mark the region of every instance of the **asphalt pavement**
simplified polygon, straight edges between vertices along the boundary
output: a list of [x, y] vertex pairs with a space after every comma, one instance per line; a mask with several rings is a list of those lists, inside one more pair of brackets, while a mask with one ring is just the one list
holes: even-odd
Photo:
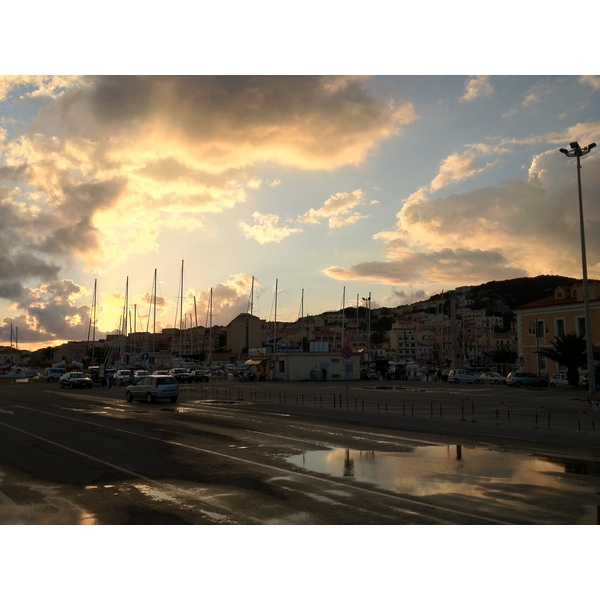
[[370, 382], [352, 381], [347, 385], [342, 382], [284, 382], [240, 383], [229, 379], [196, 386], [183, 386], [181, 398], [198, 397], [215, 402], [225, 402], [242, 410], [260, 410], [298, 414], [321, 420], [328, 419], [387, 429], [456, 436], [506, 445], [542, 445], [557, 451], [569, 449], [594, 457], [600, 456], [600, 407], [597, 401], [590, 402], [588, 390], [565, 388], [511, 388], [507, 386], [452, 384], [433, 382], [376, 381]]

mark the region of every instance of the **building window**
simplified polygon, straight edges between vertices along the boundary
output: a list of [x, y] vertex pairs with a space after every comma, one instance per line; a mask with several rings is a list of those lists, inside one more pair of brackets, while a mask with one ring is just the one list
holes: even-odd
[[546, 330], [546, 326], [544, 321], [537, 321], [536, 319], [535, 324], [535, 334], [538, 339], [540, 338], [544, 338], [545, 336]]
[[578, 317], [577, 320], [577, 334], [582, 336], [585, 335], [585, 318], [583, 317]]
[[541, 355], [537, 355], [538, 359], [539, 371], [545, 371], [547, 370], [547, 366], [546, 357]]
[[558, 337], [564, 334], [565, 334], [565, 324], [564, 319], [557, 319], [555, 322], [555, 332], [556, 337]]

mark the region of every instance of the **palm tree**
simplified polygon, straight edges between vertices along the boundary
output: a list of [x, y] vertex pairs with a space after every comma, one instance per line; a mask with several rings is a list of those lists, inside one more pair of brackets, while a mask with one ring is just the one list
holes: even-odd
[[586, 343], [584, 335], [574, 333], [563, 333], [558, 336], [551, 343], [553, 348], [540, 349], [537, 353], [553, 360], [567, 368], [567, 378], [569, 385], [577, 386], [579, 382], [579, 374], [578, 369], [587, 364], [586, 349]]

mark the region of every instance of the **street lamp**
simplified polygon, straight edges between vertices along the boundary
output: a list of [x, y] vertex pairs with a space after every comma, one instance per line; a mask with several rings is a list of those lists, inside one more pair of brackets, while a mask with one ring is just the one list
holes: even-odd
[[539, 340], [542, 335], [540, 335], [540, 330], [540, 326], [544, 327], [541, 331], [544, 335], [548, 333], [548, 329], [544, 322], [537, 319], [535, 321], [530, 323], [529, 329], [529, 333], [535, 334], [536, 340], [537, 371], [538, 378], [540, 375], [540, 367], [539, 344]]
[[589, 391], [589, 400], [592, 401], [596, 396], [596, 388], [591, 318], [588, 279], [587, 278], [587, 266], [583, 210], [581, 178], [581, 169], [580, 158], [590, 152], [596, 145], [596, 143], [592, 143], [587, 146], [582, 148], [577, 141], [570, 143], [570, 150], [562, 147], [559, 151], [569, 157], [576, 157], [577, 161], [577, 170], [580, 224], [580, 229], [582, 260], [584, 303], [585, 317], [585, 330], [588, 373]]
[[369, 292], [369, 296], [367, 298], [363, 297], [362, 299], [365, 303], [367, 311], [367, 360], [368, 362], [367, 367], [368, 371], [371, 362], [370, 351], [370, 335], [371, 301], [371, 292]]

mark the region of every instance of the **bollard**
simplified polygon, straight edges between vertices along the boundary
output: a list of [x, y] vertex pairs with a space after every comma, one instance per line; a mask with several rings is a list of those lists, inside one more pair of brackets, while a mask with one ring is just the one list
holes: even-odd
[[432, 419], [433, 417], [433, 406], [434, 402], [440, 403], [439, 404], [440, 414], [440, 418], [444, 418], [442, 416], [442, 406], [441, 401], [435, 399], [431, 401], [430, 406], [430, 415]]
[[464, 414], [464, 404], [465, 400], [468, 400], [468, 398], [463, 398], [461, 402], [461, 417], [460, 421], [466, 421]]
[[408, 399], [407, 400], [403, 400], [403, 413], [401, 414], [405, 415], [405, 406], [406, 402], [410, 402], [411, 406], [411, 416], [414, 416], [414, 404], [412, 400]]
[[589, 413], [586, 411], [582, 411], [577, 413], [578, 421], [578, 429], [581, 433], [580, 415], [585, 414], [589, 414], [591, 419], [592, 427], [592, 428], [595, 432], [595, 422], [593, 413]]
[[551, 429], [550, 422], [550, 408], [542, 405], [543, 406], [540, 406], [536, 407], [535, 420], [535, 429], [538, 429], [538, 413], [539, 409], [544, 409], [548, 411], [548, 427], [549, 431]]
[[[505, 405], [505, 403], [504, 402], [500, 402], [496, 404], [496, 417], [497, 421], [496, 424], [499, 425], [499, 411], [498, 409], [500, 405]], [[510, 407], [506, 406], [507, 409], [508, 423], [510, 426]]]

